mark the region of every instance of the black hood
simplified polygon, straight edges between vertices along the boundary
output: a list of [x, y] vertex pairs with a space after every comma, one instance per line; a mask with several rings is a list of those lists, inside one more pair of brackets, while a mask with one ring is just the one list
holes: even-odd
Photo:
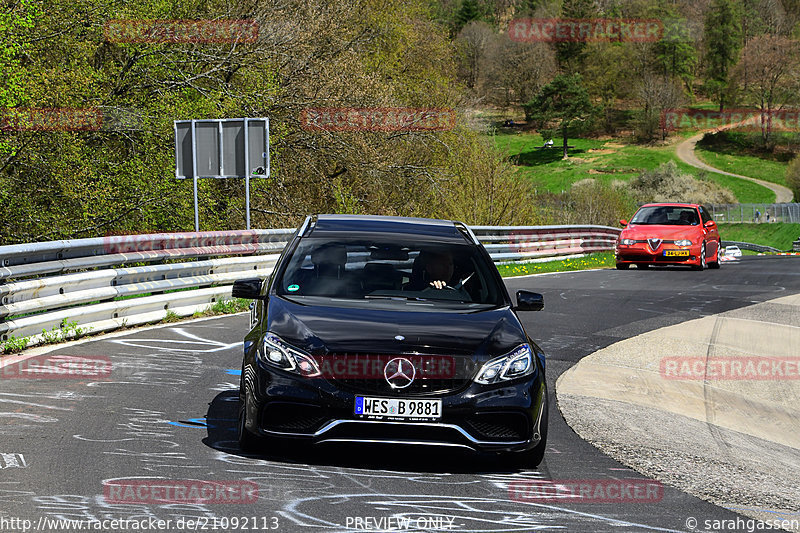
[[456, 312], [448, 310], [415, 311], [410, 306], [393, 309], [356, 307], [340, 307], [321, 305], [304, 305], [274, 296], [269, 299], [268, 323], [267, 329], [291, 344], [312, 354], [347, 353], [398, 354], [413, 352], [433, 354], [492, 356], [502, 355], [527, 340], [519, 321], [509, 307], [476, 312]]

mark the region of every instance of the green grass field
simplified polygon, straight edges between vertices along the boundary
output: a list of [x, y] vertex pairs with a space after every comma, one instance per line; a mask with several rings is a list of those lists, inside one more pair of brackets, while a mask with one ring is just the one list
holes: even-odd
[[538, 190], [557, 193], [568, 190], [574, 182], [591, 177], [601, 181], [630, 180], [645, 170], [653, 169], [670, 160], [674, 160], [682, 171], [696, 177], [704, 176], [733, 192], [740, 203], [769, 203], [774, 201], [775, 195], [769, 189], [748, 181], [719, 174], [707, 173], [678, 161], [676, 157], [674, 144], [662, 146], [645, 146], [625, 143], [619, 140], [603, 140], [579, 138], [569, 139], [569, 159], [562, 160], [561, 138], [554, 138], [555, 146], [548, 148], [540, 148], [544, 141], [540, 134], [499, 131], [493, 138], [496, 147], [516, 164], [522, 175], [530, 179]]
[[800, 224], [778, 223], [763, 223], [759, 224], [747, 223], [721, 223], [718, 225], [720, 234], [723, 240], [727, 240], [745, 242], [770, 246], [783, 250], [791, 250], [793, 241], [800, 238]]
[[788, 163], [746, 155], [738, 155], [709, 150], [698, 146], [695, 151], [699, 159], [716, 168], [730, 172], [771, 182], [786, 186], [786, 171]]
[[540, 273], [570, 271], [603, 268], [610, 268], [615, 266], [614, 252], [602, 252], [600, 253], [594, 253], [578, 258], [549, 261], [545, 262], [503, 265], [497, 265], [498, 270], [503, 277], [510, 277]]

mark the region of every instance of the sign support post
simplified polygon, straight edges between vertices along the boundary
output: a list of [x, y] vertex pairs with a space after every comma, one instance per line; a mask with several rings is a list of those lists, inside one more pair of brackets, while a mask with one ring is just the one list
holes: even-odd
[[198, 179], [207, 178], [245, 178], [246, 228], [251, 230], [251, 198], [250, 182], [252, 177], [269, 178], [270, 174], [269, 141], [269, 118], [235, 118], [233, 119], [198, 119], [174, 121], [176, 158], [176, 179], [192, 178], [193, 182], [195, 231], [199, 231], [199, 214]]

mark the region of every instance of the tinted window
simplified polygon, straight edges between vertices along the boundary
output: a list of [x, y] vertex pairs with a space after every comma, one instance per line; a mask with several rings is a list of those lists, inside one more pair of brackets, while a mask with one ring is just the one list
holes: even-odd
[[650, 206], [640, 208], [629, 223], [634, 224], [667, 225], [698, 225], [699, 221], [696, 209], [692, 207], [678, 206]]
[[711, 220], [711, 217], [708, 212], [706, 208], [702, 206], [701, 205], [699, 209], [701, 214], [702, 222], [705, 223]]
[[[276, 285], [276, 294], [291, 297], [305, 296], [365, 300], [419, 300], [468, 304], [505, 305], [504, 293], [493, 264], [484, 257], [475, 245], [417, 241], [401, 242], [385, 239], [341, 239], [331, 240], [319, 237], [302, 239], [288, 260], [287, 265]], [[438, 289], [434, 285], [437, 281], [446, 287]]]

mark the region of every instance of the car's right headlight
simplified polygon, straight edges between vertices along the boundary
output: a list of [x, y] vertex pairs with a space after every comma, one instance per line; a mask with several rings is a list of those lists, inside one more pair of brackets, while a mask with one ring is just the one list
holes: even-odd
[[633, 239], [629, 239], [625, 238], [627, 239], [622, 239], [618, 242], [623, 245], [631, 245], [635, 244], [635, 240]]
[[298, 374], [307, 377], [315, 377], [322, 374], [317, 363], [313, 357], [288, 344], [275, 334], [271, 333], [267, 333], [263, 338], [262, 343], [258, 351], [258, 357], [259, 361], [267, 365]]
[[533, 356], [532, 348], [526, 343], [521, 345], [509, 353], [505, 355], [494, 358], [485, 363], [473, 381], [482, 384], [491, 384], [503, 381], [507, 381], [532, 374], [536, 371], [536, 365]]

